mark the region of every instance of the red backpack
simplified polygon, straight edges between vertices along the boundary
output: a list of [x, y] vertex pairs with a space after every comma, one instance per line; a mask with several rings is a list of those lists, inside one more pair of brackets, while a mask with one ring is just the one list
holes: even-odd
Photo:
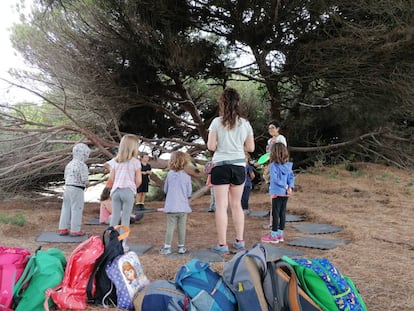
[[13, 288], [19, 279], [23, 272], [28, 261], [30, 256], [30, 252], [25, 249], [16, 247], [12, 247], [0, 246], [0, 310], [13, 310], [11, 309], [13, 294]]
[[87, 302], [86, 289], [88, 281], [90, 277], [96, 261], [104, 251], [104, 247], [101, 239], [97, 236], [92, 236], [77, 246], [70, 256], [66, 266], [62, 283], [58, 286], [52, 289], [46, 290], [45, 310], [49, 311], [47, 301], [50, 296], [59, 309], [83, 310], [87, 308]]

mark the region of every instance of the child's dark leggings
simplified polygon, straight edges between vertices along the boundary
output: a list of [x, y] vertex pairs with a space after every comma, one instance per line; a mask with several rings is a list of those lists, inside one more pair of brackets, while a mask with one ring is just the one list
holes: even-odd
[[286, 196], [279, 196], [275, 198], [272, 198], [272, 231], [277, 231], [278, 229], [283, 230], [284, 230], [286, 218], [286, 212], [288, 197]]

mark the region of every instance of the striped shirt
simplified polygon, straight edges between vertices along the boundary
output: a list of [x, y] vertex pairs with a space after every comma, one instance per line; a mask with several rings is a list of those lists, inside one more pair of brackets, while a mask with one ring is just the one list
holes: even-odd
[[115, 171], [115, 176], [113, 185], [111, 191], [111, 196], [115, 190], [119, 188], [128, 188], [132, 190], [135, 195], [137, 187], [135, 180], [136, 180], [135, 175], [136, 171], [141, 169], [141, 163], [137, 158], [133, 158], [128, 161], [123, 162], [119, 163], [117, 161], [112, 169]]

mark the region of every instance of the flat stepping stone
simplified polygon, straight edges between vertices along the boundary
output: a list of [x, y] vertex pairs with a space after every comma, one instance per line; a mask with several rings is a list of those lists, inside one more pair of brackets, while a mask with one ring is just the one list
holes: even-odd
[[133, 209], [133, 214], [139, 214], [152, 213], [157, 212], [157, 209], [151, 209], [147, 208], [143, 210], [142, 209], [134, 208]]
[[342, 230], [340, 227], [334, 226], [327, 224], [295, 224], [297, 225], [292, 225], [292, 227], [301, 232], [311, 234], [324, 234], [340, 232]]
[[185, 254], [179, 254], [178, 252], [174, 252], [168, 255], [166, 255], [170, 258], [175, 259], [179, 259], [187, 256], [191, 256], [191, 254], [188, 250]]
[[[248, 216], [255, 217], [269, 218], [269, 211], [251, 211]], [[300, 216], [286, 214], [286, 222], [299, 222], [304, 221], [304, 218]]]
[[[84, 223], [86, 225], [101, 225], [109, 227], [109, 224], [101, 223], [99, 220], [99, 216], [98, 218], [94, 218], [89, 220]], [[131, 226], [132, 225], [141, 221], [143, 217], [142, 215], [142, 218], [137, 221], [136, 222], [132, 224], [131, 222]], [[139, 213], [142, 214], [144, 213]]]
[[287, 214], [286, 217], [286, 222], [300, 222], [304, 221], [304, 218], [300, 216], [292, 215]]
[[283, 246], [275, 246], [277, 245], [281, 245], [280, 243], [275, 245], [274, 244], [266, 243], [260, 243], [265, 247], [267, 254], [267, 261], [273, 261], [279, 259], [283, 256], [285, 255], [291, 257], [299, 256], [303, 256], [304, 254], [303, 252], [296, 250], [288, 248], [284, 248]]
[[89, 238], [88, 234], [87, 234], [83, 236], [79, 236], [73, 237], [69, 235], [63, 236], [59, 235], [59, 233], [55, 232], [42, 232], [41, 234], [37, 236], [36, 241], [36, 242], [40, 242], [61, 243], [79, 243], [84, 241]]
[[85, 225], [106, 225], [99, 222], [99, 218], [93, 218], [95, 219], [91, 219], [85, 222]]
[[320, 249], [327, 250], [336, 248], [337, 244], [348, 244], [349, 242], [345, 240], [337, 239], [311, 238], [313, 237], [302, 237], [304, 238], [299, 238], [289, 242], [287, 244], [292, 246], [296, 246], [303, 247]]
[[256, 217], [269, 217], [269, 211], [250, 211], [249, 215], [247, 216]]
[[131, 245], [127, 243], [128, 246], [130, 251], [134, 251], [137, 255], [142, 255], [148, 251], [154, 246], [150, 245]]
[[190, 258], [197, 259], [198, 259], [202, 261], [213, 262], [224, 262], [225, 260], [223, 257], [218, 254], [214, 252], [209, 249], [200, 249], [202, 250], [198, 250], [192, 251], [185, 255], [192, 257]]

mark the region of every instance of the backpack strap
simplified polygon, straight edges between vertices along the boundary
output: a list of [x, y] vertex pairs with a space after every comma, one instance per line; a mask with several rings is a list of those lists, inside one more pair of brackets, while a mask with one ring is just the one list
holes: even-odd
[[[302, 311], [301, 305], [299, 303], [298, 283], [294, 269], [287, 263], [283, 261], [279, 260], [273, 263], [269, 261], [268, 266], [272, 283], [273, 295], [276, 299], [274, 299], [271, 303], [273, 310], [279, 310], [281, 302], [283, 303], [283, 299], [281, 301], [276, 297], [283, 298], [281, 297], [287, 298], [288, 302], [289, 310], [294, 311]], [[284, 297], [282, 289], [277, 280], [278, 276], [278, 270], [288, 271], [289, 275], [287, 297]]]
[[124, 232], [118, 236], [118, 240], [121, 241], [125, 239], [129, 236], [130, 232], [130, 228], [126, 226], [120, 225], [116, 225], [118, 226], [114, 226], [114, 229], [119, 231], [119, 229], [123, 229]]

